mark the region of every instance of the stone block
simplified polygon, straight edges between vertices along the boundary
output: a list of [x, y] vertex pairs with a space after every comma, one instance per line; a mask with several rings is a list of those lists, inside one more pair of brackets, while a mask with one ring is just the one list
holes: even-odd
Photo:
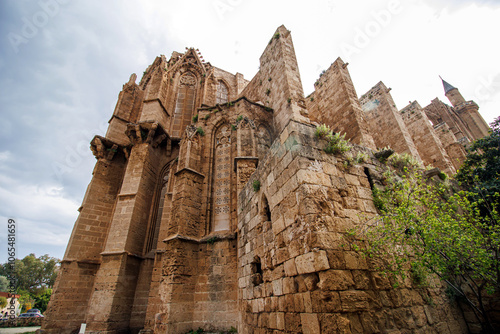
[[342, 310], [346, 312], [365, 311], [369, 309], [369, 300], [370, 300], [369, 296], [366, 292], [362, 291], [340, 291], [340, 297], [342, 305]]
[[319, 280], [318, 287], [323, 290], [346, 290], [354, 286], [354, 283], [351, 272], [346, 270], [326, 270], [328, 271], [319, 272]]
[[315, 251], [304, 254], [296, 257], [295, 260], [297, 270], [299, 274], [313, 273], [318, 271], [325, 270], [330, 268], [327, 256], [324, 250]]
[[286, 276], [295, 276], [298, 274], [295, 263], [295, 259], [293, 258], [284, 263], [284, 268]]
[[302, 313], [300, 314], [301, 320], [302, 330], [304, 334], [316, 334], [321, 333], [320, 328], [319, 322], [317, 314], [311, 313]]

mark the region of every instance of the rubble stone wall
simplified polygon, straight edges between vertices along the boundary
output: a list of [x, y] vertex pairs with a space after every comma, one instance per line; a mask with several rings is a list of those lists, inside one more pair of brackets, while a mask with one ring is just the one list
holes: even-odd
[[[241, 209], [238, 227], [238, 266], [240, 309], [240, 333], [264, 333], [271, 329], [276, 333], [373, 333], [385, 331], [425, 333], [430, 332], [466, 333], [467, 329], [458, 309], [443, 296], [441, 284], [435, 279], [428, 289], [418, 288], [408, 279], [395, 288], [394, 282], [374, 270], [375, 265], [355, 249], [354, 244], [361, 242], [352, 238], [348, 231], [363, 224], [363, 218], [376, 214], [366, 170], [374, 174], [380, 166], [373, 162], [344, 169], [342, 159], [322, 152], [323, 143], [314, 138], [314, 127], [291, 121], [274, 143], [267, 159], [260, 164], [251, 180], [260, 180], [262, 187], [256, 192], [248, 183], [240, 194], [239, 202]], [[262, 214], [265, 203], [269, 203], [270, 217]]]

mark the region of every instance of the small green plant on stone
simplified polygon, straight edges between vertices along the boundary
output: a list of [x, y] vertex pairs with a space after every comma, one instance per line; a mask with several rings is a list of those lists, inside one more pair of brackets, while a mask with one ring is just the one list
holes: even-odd
[[237, 128], [233, 123], [231, 126], [232, 131], [236, 131], [237, 129]]
[[447, 174], [441, 171], [440, 171], [438, 175], [439, 178], [444, 181], [447, 179]]
[[368, 155], [365, 153], [361, 152], [357, 152], [357, 153], [354, 159], [354, 163], [356, 164], [360, 164], [365, 162], [368, 161]]
[[351, 146], [348, 139], [345, 139], [345, 134], [341, 135], [340, 133], [337, 133], [333, 134], [328, 134], [327, 136], [327, 140], [329, 140], [327, 147], [325, 148], [325, 152], [332, 154], [342, 154], [349, 151], [351, 148]]
[[271, 81], [273, 79], [270, 77], [269, 76], [268, 81]]
[[208, 120], [210, 118], [210, 114], [206, 114], [208, 115], [205, 115], [204, 120]]
[[205, 134], [205, 131], [202, 129], [204, 128], [198, 127], [196, 131], [196, 133], [197, 133], [202, 136], [206, 135]]
[[401, 154], [397, 153], [393, 153], [387, 160], [388, 163], [393, 167], [399, 170], [410, 169], [412, 170], [418, 168], [422, 168], [421, 163], [412, 156], [406, 153]]
[[228, 333], [237, 333], [237, 329], [235, 327], [231, 326], [230, 331], [229, 329]]
[[278, 32], [276, 33], [275, 33], [274, 37], [273, 35], [274, 39], [279, 39], [280, 38], [280, 34]]
[[240, 122], [243, 118], [242, 114], [241, 116], [240, 114], [236, 119], [237, 122]]
[[254, 191], [257, 192], [260, 190], [261, 185], [259, 180], [254, 180], [252, 184]]
[[311, 96], [310, 101], [313, 102], [314, 100], [313, 96], [312, 98]]
[[268, 96], [270, 95], [271, 90], [269, 89], [267, 89], [265, 94]]
[[292, 99], [290, 98], [288, 98], [287, 101], [288, 104], [290, 104]]
[[208, 244], [213, 245], [218, 238], [214, 236], [214, 237], [209, 238], [207, 241]]
[[193, 123], [196, 123], [198, 120], [199, 115], [197, 114], [193, 116], [192, 119]]
[[315, 131], [315, 135], [316, 137], [321, 139], [324, 138], [330, 134], [331, 134], [331, 130], [328, 125], [322, 124], [317, 127]]

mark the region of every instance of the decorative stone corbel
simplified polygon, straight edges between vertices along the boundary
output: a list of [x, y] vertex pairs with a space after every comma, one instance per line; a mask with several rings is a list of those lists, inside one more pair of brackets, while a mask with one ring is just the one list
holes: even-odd
[[[102, 159], [106, 161], [111, 161], [119, 150], [121, 146], [108, 139], [100, 136], [96, 136], [92, 139], [90, 148], [97, 160]], [[126, 150], [126, 147], [122, 147], [122, 150]]]
[[131, 123], [127, 124], [127, 128], [126, 133], [130, 140], [133, 145], [144, 143], [150, 144], [155, 148], [165, 143], [169, 138], [168, 136], [159, 124], [155, 122], [141, 122], [143, 123], [135, 124]]

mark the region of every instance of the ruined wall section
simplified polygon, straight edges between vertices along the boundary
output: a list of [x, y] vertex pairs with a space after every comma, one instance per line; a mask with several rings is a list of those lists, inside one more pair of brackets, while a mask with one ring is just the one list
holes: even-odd
[[427, 116], [431, 122], [435, 125], [442, 123], [446, 123], [457, 140], [463, 144], [473, 141], [473, 137], [470, 131], [465, 123], [456, 113], [452, 108], [437, 98], [434, 98], [430, 104], [423, 108]]
[[431, 165], [440, 168], [444, 173], [453, 174], [457, 171], [451, 162], [449, 157], [438, 136], [434, 130], [432, 124], [419, 104], [415, 101], [414, 101], [400, 111], [407, 128], [413, 139], [421, 158], [425, 165]]
[[132, 74], [128, 83], [124, 84], [122, 90], [119, 94], [118, 100], [113, 115], [109, 121], [109, 125], [105, 137], [121, 145], [125, 146], [130, 145], [130, 141], [126, 133], [128, 123], [136, 123], [138, 119], [144, 97], [144, 92], [135, 82], [137, 77], [136, 74]]
[[144, 73], [139, 85], [144, 91], [144, 98], [141, 112], [139, 117], [139, 121], [144, 122], [149, 122], [153, 121], [158, 123], [163, 129], [168, 129], [170, 124], [170, 117], [173, 113], [168, 109], [167, 102], [167, 93], [169, 89], [169, 83], [166, 79], [165, 71], [167, 67], [167, 63], [164, 55], [156, 58], [154, 62], [147, 69]]
[[[314, 127], [291, 121], [273, 144], [270, 154], [260, 165], [240, 194], [239, 201], [241, 209], [238, 225], [238, 275], [240, 322], [239, 333], [253, 333], [271, 330], [275, 333], [369, 333], [397, 331], [466, 333], [467, 329], [458, 310], [445, 297], [440, 286], [433, 282], [430, 289], [418, 289], [407, 279], [394, 289], [394, 283], [374, 270], [376, 266], [355, 250], [354, 243], [360, 242], [349, 237], [348, 230], [361, 225], [360, 216], [377, 214], [372, 200], [370, 186], [364, 167], [374, 171], [376, 162], [344, 169], [342, 158], [326, 154], [323, 150], [325, 143], [314, 138]], [[260, 180], [262, 187], [256, 192], [252, 187], [252, 180]], [[433, 303], [426, 302], [431, 295]], [[355, 150], [367, 150], [358, 146]], [[270, 215], [266, 213], [268, 204]]]
[[311, 120], [330, 126], [336, 132], [345, 133], [347, 138], [354, 143], [371, 148], [375, 148], [376, 146], [365, 118], [353, 84], [347, 69], [347, 65], [339, 57], [321, 76], [315, 84], [315, 90], [306, 100], [307, 107]]
[[466, 158], [466, 153], [465, 146], [461, 143], [457, 141], [457, 139], [450, 128], [447, 123], [441, 123], [434, 126], [433, 128], [439, 139], [446, 151], [449, 157], [451, 162], [457, 171], [461, 166]]
[[418, 151], [404, 122], [393, 100], [389, 90], [381, 81], [360, 98], [360, 103], [375, 143], [378, 148], [382, 148], [388, 146], [397, 152], [410, 154], [418, 160], [421, 161]]
[[266, 106], [274, 110], [273, 128], [280, 132], [286, 125], [290, 119], [299, 120], [305, 122], [310, 122], [306, 115], [303, 90], [292, 40], [290, 32], [284, 26], [280, 26], [272, 37], [260, 58], [260, 70], [241, 93], [240, 96], [244, 96], [253, 101], [259, 102]]

